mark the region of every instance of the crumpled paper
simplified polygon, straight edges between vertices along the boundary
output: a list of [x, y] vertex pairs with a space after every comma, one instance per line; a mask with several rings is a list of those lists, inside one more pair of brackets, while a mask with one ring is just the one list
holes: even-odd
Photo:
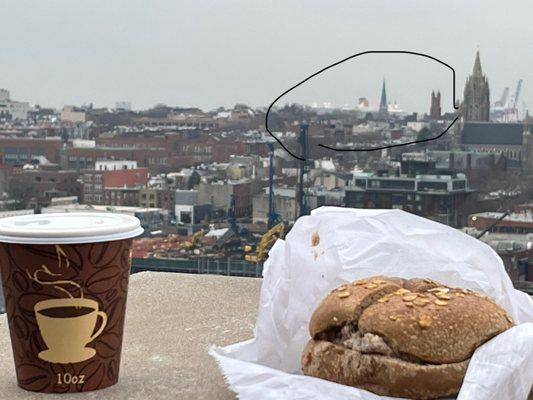
[[[322, 207], [299, 219], [285, 239], [275, 243], [264, 266], [259, 311], [253, 339], [222, 348], [213, 346], [209, 352], [217, 361], [230, 387], [242, 400], [275, 399], [338, 400], [342, 399], [361, 400], [392, 399], [362, 390], [311, 377], [303, 376], [300, 370], [300, 356], [309, 338], [308, 325], [311, 314], [323, 297], [332, 289], [344, 283], [375, 275], [431, 278], [450, 286], [462, 287], [484, 292], [508, 311], [517, 325], [479, 347], [472, 358], [457, 400], [527, 399], [533, 380], [533, 300], [526, 294], [514, 289], [501, 260], [491, 248], [480, 241], [447, 226], [398, 210], [371, 210]], [[319, 244], [312, 247], [312, 235], [318, 232]]]

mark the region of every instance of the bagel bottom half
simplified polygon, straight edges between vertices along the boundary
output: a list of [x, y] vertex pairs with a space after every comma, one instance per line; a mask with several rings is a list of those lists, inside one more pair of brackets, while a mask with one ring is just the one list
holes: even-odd
[[336, 382], [345, 385], [358, 387], [380, 395], [418, 399], [432, 399], [454, 395], [458, 393], [468, 366], [469, 359], [458, 363], [438, 364], [422, 364], [378, 354], [365, 354], [327, 341], [317, 340], [311, 340], [306, 347], [302, 356], [302, 371], [307, 375]]

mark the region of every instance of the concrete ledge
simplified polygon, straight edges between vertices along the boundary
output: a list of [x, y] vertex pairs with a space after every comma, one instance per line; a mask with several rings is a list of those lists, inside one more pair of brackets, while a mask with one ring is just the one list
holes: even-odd
[[187, 274], [143, 272], [131, 276], [128, 300], [124, 343], [119, 384], [99, 391], [68, 395], [46, 395], [24, 391], [16, 385], [15, 374], [6, 316], [0, 316], [0, 399], [109, 399], [235, 399], [234, 395], [228, 390], [214, 360], [206, 353], [210, 344], [225, 345], [244, 340], [252, 337], [258, 306], [261, 279]]

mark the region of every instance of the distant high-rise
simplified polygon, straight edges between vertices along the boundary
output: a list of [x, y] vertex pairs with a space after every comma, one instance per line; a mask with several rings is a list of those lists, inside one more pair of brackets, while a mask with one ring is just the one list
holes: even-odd
[[487, 78], [483, 75], [480, 60], [479, 52], [478, 50], [476, 57], [472, 75], [468, 77], [465, 85], [464, 94], [464, 99], [462, 109], [463, 117], [465, 121], [489, 121], [490, 105], [490, 95], [489, 86]]
[[432, 91], [431, 96], [430, 117], [432, 119], [440, 119], [442, 114], [441, 109], [441, 95], [439, 90], [436, 95], [434, 91]]
[[383, 80], [380, 103], [379, 108], [379, 114], [383, 115], [387, 115], [388, 113], [388, 106], [386, 90], [385, 80]]

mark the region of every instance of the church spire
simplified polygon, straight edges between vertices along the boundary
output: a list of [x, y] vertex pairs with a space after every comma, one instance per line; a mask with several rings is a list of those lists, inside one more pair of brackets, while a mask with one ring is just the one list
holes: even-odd
[[473, 71], [473, 76], [482, 76], [482, 71], [480, 59], [479, 50], [476, 53], [476, 57], [474, 66]]
[[379, 110], [386, 113], [388, 111], [388, 107], [386, 91], [385, 79], [383, 79], [383, 83], [382, 87], [380, 103]]
[[481, 66], [479, 50], [477, 52], [472, 75], [467, 80], [464, 91], [463, 114], [464, 121], [489, 121], [490, 117], [490, 92], [487, 78], [483, 75]]

